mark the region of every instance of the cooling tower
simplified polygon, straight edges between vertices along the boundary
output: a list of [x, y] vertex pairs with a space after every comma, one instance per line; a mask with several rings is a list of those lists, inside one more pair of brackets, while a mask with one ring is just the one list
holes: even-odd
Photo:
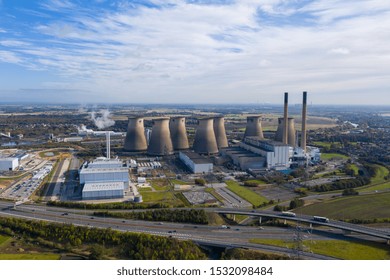
[[288, 128], [288, 94], [286, 91], [284, 94], [284, 114], [283, 123], [284, 121], [283, 128], [283, 133], [282, 140], [283, 144], [288, 144], [289, 141], [288, 140], [289, 133]]
[[303, 93], [303, 98], [302, 115], [302, 129], [301, 143], [301, 147], [306, 153], [306, 126], [307, 116], [306, 118], [307, 110], [307, 93], [305, 90]]
[[[287, 128], [288, 132], [288, 139], [287, 144], [293, 147], [297, 146], [296, 145], [296, 137], [295, 126], [295, 122], [294, 118], [288, 118], [288, 124]], [[284, 123], [284, 118], [279, 118], [278, 121], [278, 127], [275, 136], [275, 141], [283, 142], [283, 135], [285, 126]]]
[[148, 155], [156, 155], [160, 156], [173, 154], [173, 147], [169, 127], [169, 118], [161, 118], [153, 120], [153, 124], [152, 131], [149, 144], [147, 151]]
[[172, 141], [173, 149], [176, 150], [181, 150], [188, 149], [189, 147], [188, 139], [186, 131], [185, 121], [185, 117], [174, 117], [170, 119], [169, 126]]
[[218, 153], [218, 148], [213, 125], [213, 118], [210, 117], [208, 118], [199, 119], [199, 124], [196, 131], [195, 136], [195, 138], [193, 146], [194, 151], [201, 154], [211, 154]]
[[129, 151], [135, 152], [140, 151], [146, 151], [147, 149], [147, 144], [144, 132], [144, 122], [143, 118], [139, 117], [129, 117], [129, 120], [127, 132], [124, 145], [124, 150]]
[[261, 124], [260, 116], [248, 116], [247, 118], [247, 122], [244, 138], [248, 136], [256, 136], [262, 138], [264, 138]]
[[225, 129], [224, 118], [223, 116], [217, 116], [219, 117], [214, 117], [213, 127], [218, 148], [224, 148], [228, 147], [228, 143]]

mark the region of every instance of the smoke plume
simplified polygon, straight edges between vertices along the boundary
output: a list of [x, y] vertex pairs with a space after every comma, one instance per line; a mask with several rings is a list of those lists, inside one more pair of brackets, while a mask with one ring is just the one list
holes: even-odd
[[107, 110], [101, 110], [99, 114], [102, 116], [95, 116], [97, 115], [96, 112], [91, 112], [90, 115], [91, 119], [99, 129], [103, 129], [111, 126], [115, 124], [115, 121], [111, 119], [111, 115], [109, 111]]

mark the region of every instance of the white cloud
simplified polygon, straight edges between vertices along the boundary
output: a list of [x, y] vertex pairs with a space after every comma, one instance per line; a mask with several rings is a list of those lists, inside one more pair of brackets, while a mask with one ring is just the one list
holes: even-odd
[[[237, 1], [227, 5], [188, 4], [183, 1], [174, 1], [174, 5], [156, 9], [143, 6], [125, 6], [121, 9], [97, 13], [93, 8], [76, 9], [74, 2], [51, 0], [44, 3], [44, 9], [69, 11], [66, 17], [41, 23], [34, 28], [45, 39], [33, 40], [7, 39], [0, 42], [3, 47], [13, 49], [0, 52], [0, 59], [7, 62], [20, 63], [23, 54], [23, 63], [32, 69], [53, 71], [65, 79], [72, 79], [75, 87], [93, 92], [104, 97], [110, 91], [110, 101], [121, 101], [158, 102], [162, 98], [168, 102], [187, 102], [218, 101], [222, 95], [226, 102], [250, 102], [257, 93], [272, 102], [274, 93], [315, 89], [317, 96], [326, 91], [347, 91], [363, 87], [361, 80], [367, 83], [363, 88], [378, 87], [378, 81], [382, 84], [383, 92], [387, 92], [389, 87], [382, 77], [390, 72], [390, 53], [388, 49], [390, 42], [390, 1], [361, 1], [318, 0], [304, 6], [296, 4], [300, 1], [269, 0], [255, 1]], [[287, 21], [283, 24], [264, 23], [256, 17], [259, 9], [268, 15], [285, 18], [298, 17], [300, 22], [310, 18], [312, 25], [302, 25]], [[156, 4], [167, 5], [166, 1], [152, 1]]]
[[328, 52], [335, 54], [347, 55], [350, 54], [350, 50], [346, 48], [336, 48], [332, 49]]
[[14, 53], [9, 51], [4, 51], [0, 50], [0, 61], [2, 61], [8, 63], [19, 63], [23, 60]]

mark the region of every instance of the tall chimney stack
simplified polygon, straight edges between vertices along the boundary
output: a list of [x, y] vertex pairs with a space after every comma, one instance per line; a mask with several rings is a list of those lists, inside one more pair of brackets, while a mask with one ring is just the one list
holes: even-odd
[[285, 92], [284, 95], [284, 119], [283, 140], [283, 144], [288, 144], [288, 92]]
[[307, 105], [307, 93], [305, 90], [303, 93], [303, 98], [302, 115], [302, 130], [301, 143], [301, 147], [306, 153], [306, 123]]

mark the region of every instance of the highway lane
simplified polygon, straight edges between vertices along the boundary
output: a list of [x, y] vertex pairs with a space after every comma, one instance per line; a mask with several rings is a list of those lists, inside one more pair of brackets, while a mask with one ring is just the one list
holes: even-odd
[[[237, 214], [246, 215], [254, 217], [268, 217], [289, 220], [300, 222], [306, 224], [319, 225], [341, 230], [355, 232], [361, 234], [383, 239], [388, 240], [390, 239], [390, 232], [369, 227], [332, 220], [328, 223], [318, 222], [320, 221], [314, 221], [312, 216], [306, 215], [296, 215], [296, 217], [292, 217], [284, 216], [280, 213], [272, 211], [248, 210], [243, 210], [235, 208], [230, 209], [224, 208], [207, 208], [203, 210], [214, 212], [216, 213], [233, 214]], [[18, 206], [18, 209], [25, 209], [32, 208], [36, 210], [40, 209], [44, 209], [44, 211], [58, 211], [60, 212], [65, 211], [69, 213], [89, 215], [96, 211], [101, 211], [99, 210], [66, 209], [51, 207], [42, 206], [31, 204], [33, 205], [22, 205]], [[3, 205], [8, 206], [12, 206], [12, 203], [6, 202], [0, 202], [0, 209]], [[136, 210], [139, 211], [145, 211], [149, 209]], [[245, 229], [246, 227], [242, 227]], [[240, 230], [242, 229], [238, 228]]]
[[[52, 222], [102, 228], [110, 228], [122, 231], [131, 232], [146, 233], [161, 236], [172, 237], [183, 240], [192, 240], [200, 244], [217, 245], [228, 247], [256, 248], [272, 252], [278, 252], [291, 253], [290, 249], [263, 245], [253, 244], [248, 241], [253, 238], [259, 238], [284, 239], [289, 242], [293, 239], [294, 233], [291, 229], [273, 227], [261, 229], [254, 227], [245, 227], [235, 226], [230, 229], [224, 229], [219, 226], [193, 225], [185, 224], [158, 222], [152, 222], [136, 220], [129, 220], [101, 217], [88, 216], [76, 213], [60, 211], [42, 207], [33, 207], [25, 205], [15, 209], [9, 208], [10, 203], [0, 202], [1, 210], [0, 215], [5, 216], [48, 221]], [[323, 259], [325, 256], [310, 254], [306, 258], [317, 259]], [[311, 235], [310, 239], [324, 239], [324, 236]]]

